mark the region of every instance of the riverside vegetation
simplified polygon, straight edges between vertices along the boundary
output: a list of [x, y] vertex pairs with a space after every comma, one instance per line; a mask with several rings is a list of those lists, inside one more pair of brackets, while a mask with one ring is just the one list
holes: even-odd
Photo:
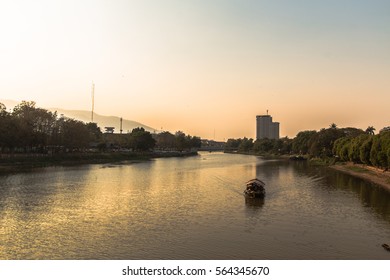
[[324, 128], [319, 131], [312, 130], [299, 132], [295, 138], [291, 139], [285, 137], [277, 140], [265, 139], [255, 140], [246, 138], [240, 139], [229, 139], [226, 144], [225, 151], [229, 152], [233, 151], [237, 151], [241, 153], [247, 153], [266, 156], [275, 155], [288, 155], [295, 154], [304, 155], [308, 158], [318, 163], [332, 164], [338, 161], [345, 162], [349, 161], [355, 163], [359, 163], [387, 170], [390, 166], [390, 131], [387, 129], [382, 129], [379, 134], [374, 135], [374, 128], [371, 126], [364, 130], [356, 128], [338, 128], [336, 124], [331, 124], [329, 128]]
[[134, 128], [131, 133], [121, 134], [104, 134], [95, 122], [86, 123], [63, 116], [35, 106], [35, 102], [23, 102], [13, 108], [12, 112], [8, 112], [5, 106], [0, 103], [0, 163], [2, 167], [16, 165], [39, 165], [64, 163], [115, 161], [121, 160], [146, 158], [160, 156], [173, 156], [189, 154], [192, 148], [200, 147], [202, 141], [199, 137], [187, 135], [180, 131], [173, 134], [166, 132], [155, 134], [150, 133], [143, 128]]

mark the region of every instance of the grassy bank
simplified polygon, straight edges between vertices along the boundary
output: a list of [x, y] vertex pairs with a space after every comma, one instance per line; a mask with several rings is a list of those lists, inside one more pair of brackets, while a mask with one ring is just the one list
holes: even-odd
[[331, 165], [330, 168], [346, 173], [353, 176], [358, 177], [370, 182], [377, 184], [381, 186], [390, 192], [390, 172], [386, 171], [370, 166], [360, 164], [346, 163], [341, 164]]

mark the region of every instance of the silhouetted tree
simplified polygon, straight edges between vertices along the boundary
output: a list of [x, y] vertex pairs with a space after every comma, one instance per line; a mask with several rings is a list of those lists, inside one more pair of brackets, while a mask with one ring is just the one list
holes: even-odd
[[3, 103], [0, 103], [0, 117], [6, 115], [7, 114], [6, 107]]
[[175, 134], [175, 146], [178, 151], [182, 151], [188, 147], [185, 134], [181, 131], [177, 131]]
[[101, 130], [97, 125], [96, 123], [91, 122], [86, 124], [86, 127], [89, 133], [90, 137], [90, 141], [99, 141], [101, 139], [102, 135], [103, 134]]
[[161, 149], [174, 149], [175, 147], [176, 140], [175, 135], [174, 135], [169, 132], [163, 132], [156, 135], [156, 146]]
[[253, 140], [252, 138], [248, 139], [249, 138], [244, 137], [241, 142], [238, 148], [238, 151], [243, 152], [248, 152], [252, 150], [253, 146]]
[[152, 136], [150, 132], [146, 131], [143, 127], [139, 127], [133, 129], [129, 136], [129, 147], [137, 151], [146, 151], [151, 149], [155, 147], [156, 141]]
[[12, 114], [18, 124], [19, 142], [18, 144], [24, 147], [28, 151], [34, 150], [35, 151], [44, 151], [44, 149], [47, 145], [51, 144], [51, 140], [52, 136], [55, 126], [57, 118], [56, 113], [53, 113], [44, 109], [38, 108], [35, 107], [35, 102], [23, 101], [15, 107]]
[[20, 130], [19, 129], [19, 124], [15, 118], [10, 114], [6, 111], [6, 107], [2, 104], [0, 104], [0, 148], [3, 152], [5, 148], [12, 152], [14, 148], [18, 146], [19, 134]]
[[85, 148], [89, 146], [90, 140], [90, 133], [87, 127], [83, 122], [72, 119], [66, 119], [62, 122], [61, 133], [61, 144], [65, 147], [69, 149], [74, 149]]
[[374, 135], [376, 133], [373, 131], [377, 130], [372, 126], [368, 126], [366, 130], [365, 131], [366, 133], [370, 135]]
[[192, 136], [190, 140], [190, 144], [191, 148], [200, 148], [201, 146], [201, 138], [196, 136]]
[[228, 139], [226, 143], [225, 148], [224, 150], [227, 151], [237, 151], [241, 143], [242, 139], [235, 139], [232, 138]]
[[292, 152], [292, 148], [293, 140], [288, 138], [289, 137], [284, 137], [277, 140], [276, 139], [277, 143], [275, 146], [275, 148], [277, 148], [279, 153], [282, 154], [289, 154]]

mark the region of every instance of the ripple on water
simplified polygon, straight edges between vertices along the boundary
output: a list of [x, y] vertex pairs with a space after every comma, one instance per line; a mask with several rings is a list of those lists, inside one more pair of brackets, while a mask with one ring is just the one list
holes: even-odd
[[[276, 161], [264, 161], [256, 157], [215, 153], [202, 153], [200, 157], [159, 159], [153, 161], [119, 165], [95, 165], [67, 168], [50, 168], [46, 170], [0, 177], [0, 258], [5, 259], [388, 259], [388, 253], [379, 245], [387, 242], [390, 235], [390, 217], [389, 194], [363, 181], [318, 168], [312, 169], [306, 165]], [[263, 201], [248, 201], [242, 194], [245, 182], [257, 176], [267, 183], [267, 195]]]

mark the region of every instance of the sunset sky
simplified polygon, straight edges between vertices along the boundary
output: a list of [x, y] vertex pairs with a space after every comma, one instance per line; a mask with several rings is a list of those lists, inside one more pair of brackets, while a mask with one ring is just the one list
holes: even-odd
[[211, 139], [222, 140], [230, 138], [255, 137], [255, 117], [268, 109], [274, 120], [281, 123], [281, 136], [294, 137], [297, 132], [310, 129], [317, 130], [335, 123], [340, 127], [352, 126], [364, 129], [371, 125], [378, 130], [390, 124], [390, 0], [329, 0], [325, 1], [307, 0], [262, 1], [230, 0], [146, 0], [141, 1], [119, 0], [34, 0], [0, 0], [0, 99], [36, 101], [38, 107], [91, 110], [91, 83], [95, 82], [95, 112], [105, 115], [114, 115], [140, 122], [152, 127], [173, 132], [181, 130], [189, 134]]

